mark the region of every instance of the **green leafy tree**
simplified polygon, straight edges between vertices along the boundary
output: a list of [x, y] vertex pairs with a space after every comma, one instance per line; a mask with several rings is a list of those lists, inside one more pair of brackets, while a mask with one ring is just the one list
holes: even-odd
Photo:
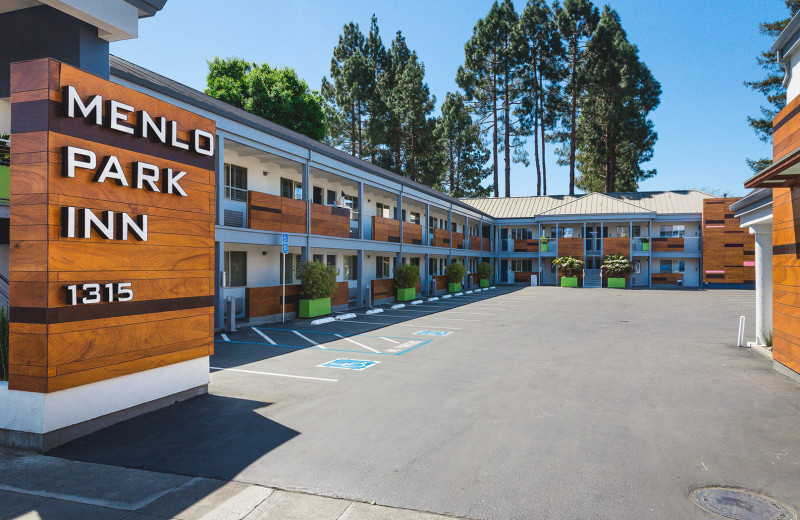
[[567, 55], [567, 82], [564, 87], [563, 107], [558, 111], [563, 114], [561, 127], [565, 130], [560, 134], [559, 141], [564, 142], [565, 146], [559, 152], [562, 158], [558, 164], [569, 166], [569, 194], [574, 195], [575, 180], [577, 141], [577, 120], [579, 112], [579, 103], [585, 82], [582, 76], [585, 46], [592, 35], [599, 21], [600, 17], [597, 9], [590, 0], [564, 0], [563, 8], [557, 1], [554, 5], [555, 17]]
[[639, 60], [637, 47], [629, 42], [616, 12], [606, 6], [592, 38], [587, 45], [583, 75], [586, 81], [585, 91], [581, 99], [581, 111], [577, 126], [576, 139], [579, 151], [576, 158], [581, 174], [575, 184], [586, 191], [636, 191], [640, 181], [655, 175], [655, 170], [642, 170], [641, 163], [651, 159], [657, 135], [647, 115], [657, 107], [660, 101], [661, 88], [645, 64]]
[[[779, 111], [785, 107], [786, 101], [786, 90], [782, 83], [784, 74], [774, 54], [769, 49], [759, 54], [756, 61], [762, 69], [766, 72], [766, 76], [760, 80], [748, 81], [743, 84], [764, 96], [768, 104], [760, 107], [761, 117], [747, 117], [748, 124], [753, 129], [760, 140], [766, 143], [772, 142], [772, 120]], [[773, 41], [777, 38], [792, 18], [800, 9], [800, 0], [783, 0], [790, 16], [777, 21], [760, 23], [759, 32]], [[768, 158], [756, 159], [758, 160], [747, 159], [747, 165], [757, 173], [772, 164], [772, 160]]]
[[266, 64], [249, 63], [238, 58], [222, 59], [216, 57], [208, 63], [209, 71], [205, 93], [211, 96], [317, 140], [324, 140], [326, 133], [326, 121], [323, 99], [319, 93], [311, 90], [306, 82], [299, 78], [293, 68], [273, 68]]
[[[521, 118], [522, 128], [525, 133], [534, 136], [534, 158], [537, 174], [537, 195], [547, 194], [546, 171], [546, 143], [549, 138], [546, 132], [553, 129], [555, 125], [559, 99], [559, 84], [564, 80], [564, 50], [553, 12], [543, 0], [529, 0], [520, 17], [518, 28], [519, 53], [521, 61], [528, 71], [521, 83], [522, 89], [521, 105], [518, 109]], [[540, 155], [540, 137], [541, 139], [541, 160]]]
[[485, 187], [480, 184], [492, 173], [486, 166], [490, 153], [481, 138], [479, 126], [474, 125], [462, 93], [448, 93], [442, 106], [436, 130], [436, 134], [444, 148], [444, 160], [448, 174], [445, 189], [452, 197], [463, 198], [485, 197], [491, 194], [492, 186]]

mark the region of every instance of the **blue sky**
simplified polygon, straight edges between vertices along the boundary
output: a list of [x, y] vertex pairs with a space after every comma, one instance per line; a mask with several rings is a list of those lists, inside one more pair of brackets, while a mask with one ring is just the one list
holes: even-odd
[[[771, 156], [771, 147], [759, 141], [746, 123], [746, 115], [756, 115], [762, 98], [742, 85], [743, 80], [758, 79], [762, 74], [754, 59], [758, 53], [772, 42], [758, 34], [758, 23], [785, 17], [783, 0], [741, 0], [734, 2], [719, 0], [671, 0], [667, 1], [615, 0], [609, 4], [619, 12], [630, 41], [638, 45], [641, 57], [662, 85], [661, 105], [651, 115], [659, 136], [654, 159], [644, 166], [658, 169], [658, 176], [643, 183], [640, 191], [708, 187], [734, 195], [744, 195], [743, 181], [751, 175], [744, 159]], [[161, 13], [140, 23], [139, 39], [113, 43], [110, 52], [202, 91], [205, 85], [206, 61], [216, 55], [292, 67], [317, 90], [323, 75], [329, 74], [331, 53], [344, 24], [354, 20], [366, 32], [371, 14], [376, 13], [386, 46], [398, 30], [402, 30], [410, 47], [416, 50], [426, 67], [426, 79], [439, 105], [448, 91], [456, 90], [455, 72], [463, 60], [463, 47], [477, 21], [490, 9], [490, 1], [452, 0], [353, 0], [345, 2], [316, 0], [268, 1], [227, 0], [169, 0]], [[535, 194], [536, 168], [512, 165], [512, 197]], [[548, 194], [562, 194], [568, 190], [567, 170], [556, 166], [554, 156], [548, 156]], [[519, 11], [525, 4], [519, 0], [514, 3]]]

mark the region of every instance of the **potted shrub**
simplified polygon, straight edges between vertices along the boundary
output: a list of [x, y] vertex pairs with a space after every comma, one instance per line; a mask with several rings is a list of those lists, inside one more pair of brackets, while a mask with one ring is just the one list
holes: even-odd
[[606, 256], [603, 261], [602, 267], [607, 276], [607, 286], [610, 288], [625, 288], [626, 283], [625, 278], [625, 274], [631, 273], [631, 264], [630, 260], [620, 254], [616, 254]]
[[453, 293], [460, 292], [462, 289], [461, 281], [462, 282], [466, 273], [466, 268], [463, 264], [454, 261], [448, 266], [447, 266], [445, 275], [448, 283], [448, 292]]
[[553, 260], [552, 264], [564, 271], [564, 275], [560, 279], [560, 285], [563, 287], [578, 287], [578, 282], [577, 273], [582, 270], [584, 266], [584, 262], [577, 258], [570, 256], [565, 256]]
[[413, 300], [416, 296], [416, 285], [420, 275], [419, 266], [408, 263], [395, 267], [394, 279], [397, 292], [397, 302]]
[[314, 261], [303, 263], [298, 269], [297, 276], [301, 281], [301, 287], [299, 305], [299, 318], [311, 318], [331, 313], [331, 302], [330, 297], [335, 293], [337, 271], [335, 267]]
[[481, 262], [478, 266], [479, 282], [479, 286], [482, 288], [490, 286], [490, 282], [493, 269], [490, 263], [485, 262]]
[[543, 236], [539, 239], [540, 245], [540, 252], [548, 252], [548, 246], [549, 238], [545, 236]]
[[649, 251], [650, 249], [649, 237], [641, 237], [641, 239], [642, 247], [643, 251]]

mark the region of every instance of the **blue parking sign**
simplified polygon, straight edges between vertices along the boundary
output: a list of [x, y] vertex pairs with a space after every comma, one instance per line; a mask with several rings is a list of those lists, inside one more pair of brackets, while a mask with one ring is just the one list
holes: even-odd
[[286, 243], [285, 242], [282, 246], [282, 253], [284, 254], [288, 254], [288, 244]]
[[283, 233], [282, 236], [282, 243], [284, 244], [288, 244], [288, 233]]
[[363, 370], [378, 363], [377, 361], [359, 360], [339, 358], [320, 365], [321, 367], [336, 368], [354, 370]]

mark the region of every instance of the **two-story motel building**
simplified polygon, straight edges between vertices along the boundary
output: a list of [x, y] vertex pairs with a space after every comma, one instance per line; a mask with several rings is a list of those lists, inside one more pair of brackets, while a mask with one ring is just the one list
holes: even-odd
[[[465, 283], [475, 285], [478, 262], [487, 261], [494, 266], [494, 283], [534, 282], [545, 285], [557, 285], [558, 273], [551, 264], [557, 256], [578, 256], [586, 262], [583, 284], [588, 287], [601, 285], [600, 264], [604, 255], [619, 253], [633, 260], [633, 271], [627, 283], [631, 287], [744, 287], [753, 285], [753, 240], [738, 225], [728, 208], [736, 199], [721, 199], [695, 190], [679, 191], [459, 200], [358, 159], [112, 55], [110, 66], [111, 80], [208, 117], [216, 122], [216, 190], [217, 324], [222, 327], [225, 300], [235, 299], [239, 319], [268, 321], [280, 317], [280, 287], [285, 276], [287, 285], [287, 313], [294, 313], [297, 294], [296, 264], [308, 258], [336, 265], [338, 286], [332, 302], [336, 309], [384, 301], [394, 297], [393, 268], [399, 261], [420, 265], [421, 281], [418, 292], [426, 296], [447, 290], [443, 270], [452, 261], [464, 262], [469, 274]], [[282, 234], [288, 234], [289, 252], [282, 267]]]

